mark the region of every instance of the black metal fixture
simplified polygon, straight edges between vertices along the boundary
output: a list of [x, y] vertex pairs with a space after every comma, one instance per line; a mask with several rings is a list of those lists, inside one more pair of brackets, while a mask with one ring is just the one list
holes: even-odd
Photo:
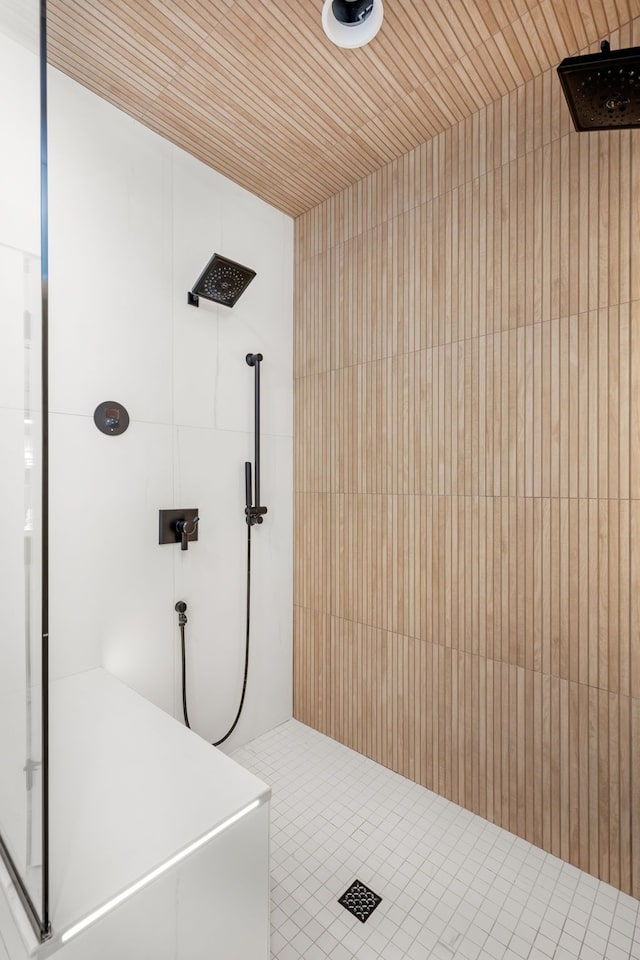
[[[217, 747], [226, 741], [234, 731], [239, 721], [245, 700], [248, 680], [249, 662], [251, 612], [250, 608], [251, 594], [251, 529], [254, 524], [261, 524], [268, 508], [260, 505], [260, 367], [263, 357], [260, 353], [249, 353], [245, 358], [248, 365], [254, 368], [255, 398], [255, 506], [253, 502], [251, 462], [245, 462], [245, 495], [246, 501], [245, 514], [247, 529], [247, 536], [245, 644], [245, 652], [242, 689], [238, 709], [232, 724], [225, 734], [220, 739], [213, 741], [212, 745]], [[186, 602], [178, 601], [175, 605], [175, 610], [179, 615], [178, 621], [181, 639], [182, 665], [182, 687], [183, 713], [185, 725], [190, 728], [187, 706], [187, 678], [185, 637], [186, 617]], [[176, 511], [186, 518], [188, 511]]]
[[95, 410], [93, 416], [94, 422], [98, 429], [103, 433], [110, 436], [115, 436], [124, 433], [129, 426], [130, 420], [128, 412], [123, 405], [115, 401], [107, 401], [98, 405]]
[[360, 922], [364, 923], [382, 901], [382, 898], [360, 881], [357, 878], [338, 900], [338, 902], [357, 918]]
[[188, 293], [187, 300], [190, 305], [198, 307], [200, 297], [222, 304], [232, 308], [256, 275], [255, 271], [215, 253], [192, 288]]
[[576, 131], [635, 128], [640, 126], [640, 47], [611, 51], [609, 41], [603, 40], [600, 53], [567, 58], [562, 61], [557, 70]]
[[362, 23], [369, 17], [372, 12], [374, 4], [373, 0], [332, 0], [332, 11], [333, 15], [339, 23], [347, 25], [356, 25]]
[[186, 602], [182, 601], [178, 601], [175, 605], [175, 610], [178, 614], [178, 620], [181, 639], [182, 678], [182, 694], [183, 714], [186, 726], [190, 729], [190, 724], [188, 716], [186, 686], [186, 656], [185, 629], [187, 622], [187, 618], [186, 614], [187, 606]]
[[337, 45], [344, 48], [355, 48], [363, 46], [372, 40], [377, 34], [381, 27], [383, 20], [383, 0], [324, 0], [322, 15], [322, 23], [325, 33], [330, 40]]
[[159, 544], [180, 543], [182, 551], [187, 551], [189, 542], [198, 541], [198, 525], [200, 520], [197, 507], [186, 509], [160, 509], [159, 514]]
[[252, 466], [250, 462], [245, 462], [245, 511], [246, 521], [248, 525], [262, 524], [264, 516], [267, 512], [267, 507], [260, 505], [260, 365], [263, 359], [263, 355], [259, 353], [254, 354], [250, 353], [246, 355], [246, 363], [254, 369], [254, 402], [255, 434], [254, 447], [255, 451], [254, 460], [254, 483], [252, 492]]

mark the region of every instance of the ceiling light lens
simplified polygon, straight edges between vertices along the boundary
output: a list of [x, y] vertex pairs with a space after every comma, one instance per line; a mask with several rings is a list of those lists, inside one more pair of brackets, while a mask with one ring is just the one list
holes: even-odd
[[380, 29], [383, 19], [383, 5], [382, 0], [376, 0], [365, 2], [357, 0], [325, 0], [322, 13], [322, 20], [323, 28], [328, 38], [337, 45], [344, 48], [355, 48], [363, 46], [374, 38]]
[[367, 19], [371, 13], [374, 5], [373, 0], [332, 0], [332, 11], [335, 18], [338, 22], [347, 25], [357, 25]]

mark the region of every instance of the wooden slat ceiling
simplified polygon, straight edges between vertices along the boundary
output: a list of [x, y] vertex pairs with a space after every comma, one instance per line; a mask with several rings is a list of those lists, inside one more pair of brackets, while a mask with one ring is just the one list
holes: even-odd
[[48, 0], [49, 60], [53, 65], [160, 134], [288, 214], [296, 216], [570, 55], [586, 50], [640, 13], [639, 0], [385, 0], [385, 21], [375, 41], [358, 50], [341, 50], [330, 43], [321, 29], [321, 0]]

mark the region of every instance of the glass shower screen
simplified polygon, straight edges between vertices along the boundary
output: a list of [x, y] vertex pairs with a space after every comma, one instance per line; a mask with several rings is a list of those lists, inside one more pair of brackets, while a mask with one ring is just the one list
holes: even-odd
[[43, 311], [47, 311], [42, 267], [46, 241], [41, 190], [46, 149], [43, 84], [41, 89], [42, 43], [40, 33], [44, 17], [39, 0], [0, 0], [0, 265], [0, 809], [0, 848], [5, 874], [13, 884], [38, 936], [46, 936], [47, 921], [46, 814], [46, 754], [43, 735], [46, 703], [42, 637], [46, 630], [46, 580], [43, 576], [46, 535], [43, 501], [46, 398], [43, 394]]

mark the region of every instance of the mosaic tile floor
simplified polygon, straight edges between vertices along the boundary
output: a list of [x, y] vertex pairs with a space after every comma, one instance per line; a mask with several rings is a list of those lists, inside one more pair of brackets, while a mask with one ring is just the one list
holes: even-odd
[[[292, 719], [235, 752], [234, 758], [272, 786], [272, 960], [427, 960], [640, 960], [640, 902]], [[337, 902], [356, 878], [383, 899], [364, 924]]]

